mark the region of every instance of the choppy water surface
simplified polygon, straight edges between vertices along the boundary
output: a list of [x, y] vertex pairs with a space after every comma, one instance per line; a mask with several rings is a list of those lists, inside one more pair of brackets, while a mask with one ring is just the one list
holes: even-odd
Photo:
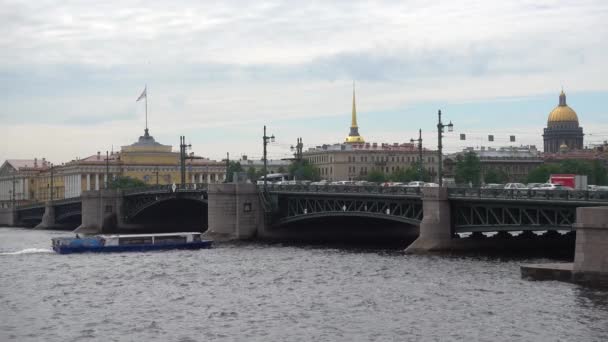
[[55, 255], [48, 249], [50, 238], [67, 233], [0, 228], [0, 341], [347, 341], [459, 340], [492, 341], [608, 341], [608, 293], [559, 282], [531, 282], [520, 279], [519, 267], [520, 263], [540, 260], [500, 260], [496, 258], [407, 256], [396, 252], [254, 244], [226, 244], [210, 250], [111, 254]]

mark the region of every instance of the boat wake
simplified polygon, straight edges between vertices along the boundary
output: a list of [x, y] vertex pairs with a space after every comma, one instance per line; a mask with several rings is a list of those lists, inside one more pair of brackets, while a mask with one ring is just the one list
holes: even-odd
[[54, 253], [53, 250], [49, 249], [37, 248], [27, 248], [22, 250], [13, 252], [0, 252], [0, 255], [12, 255], [31, 254], [37, 254], [50, 253]]

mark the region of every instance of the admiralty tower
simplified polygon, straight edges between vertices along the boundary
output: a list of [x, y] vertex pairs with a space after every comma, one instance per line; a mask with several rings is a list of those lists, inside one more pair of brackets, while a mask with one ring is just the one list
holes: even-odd
[[559, 98], [559, 105], [553, 109], [549, 115], [546, 128], [544, 128], [543, 136], [544, 142], [544, 153], [556, 153], [562, 151], [575, 150], [579, 150], [583, 149], [583, 128], [579, 126], [579, 121], [576, 112], [566, 104], [566, 96], [562, 89]]
[[355, 91], [354, 82], [353, 84], [353, 89], [352, 106], [351, 123], [349, 135], [346, 138], [345, 143], [350, 144], [361, 144], [365, 143], [364, 138], [358, 133], [357, 116], [356, 110]]

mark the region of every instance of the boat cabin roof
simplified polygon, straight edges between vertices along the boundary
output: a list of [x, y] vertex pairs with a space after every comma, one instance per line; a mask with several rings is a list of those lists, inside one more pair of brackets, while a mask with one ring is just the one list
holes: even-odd
[[151, 237], [172, 236], [197, 235], [199, 235], [203, 233], [197, 232], [178, 232], [176, 233], [168, 233], [146, 234], [117, 234], [99, 235], [96, 236], [104, 238], [106, 239], [117, 238], [143, 237]]

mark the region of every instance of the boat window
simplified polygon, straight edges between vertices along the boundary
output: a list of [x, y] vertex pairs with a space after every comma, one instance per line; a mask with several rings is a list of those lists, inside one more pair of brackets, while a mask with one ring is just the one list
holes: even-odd
[[155, 239], [155, 244], [163, 244], [182, 243], [186, 243], [188, 239], [184, 236], [156, 236]]
[[194, 234], [193, 237], [193, 241], [201, 241], [201, 235], [199, 234]]
[[124, 238], [119, 238], [119, 242], [118, 240], [119, 245], [127, 245], [148, 244], [152, 244], [152, 237], [126, 237]]

